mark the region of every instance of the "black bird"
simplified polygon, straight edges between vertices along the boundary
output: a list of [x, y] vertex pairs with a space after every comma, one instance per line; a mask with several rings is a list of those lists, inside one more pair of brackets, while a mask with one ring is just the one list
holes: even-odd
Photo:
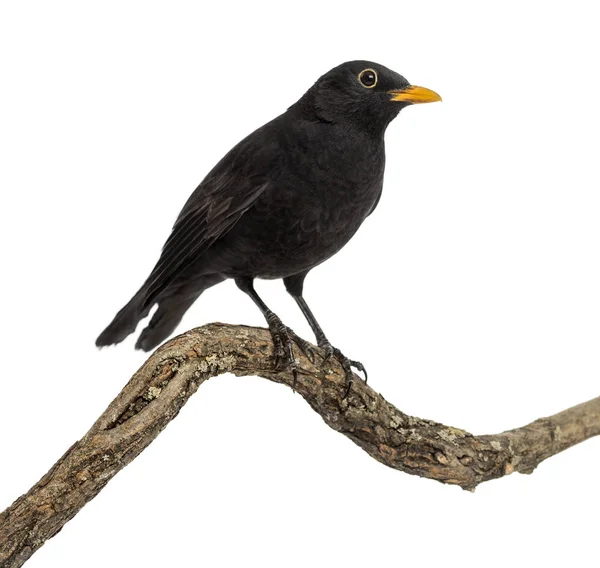
[[337, 358], [345, 370], [349, 386], [352, 376], [351, 365], [364, 372], [362, 364], [347, 358], [329, 342], [302, 295], [304, 280], [309, 271], [339, 251], [376, 207], [381, 195], [385, 164], [384, 133], [389, 124], [406, 105], [442, 100], [438, 94], [428, 89], [411, 85], [405, 78], [381, 65], [366, 61], [352, 61], [340, 65], [324, 75], [287, 111], [249, 135], [228, 152], [193, 192], [178, 217], [156, 265], [140, 289], [95, 341], [99, 347], [118, 343], [134, 331], [139, 321], [158, 303], [158, 308], [137, 341], [136, 348], [147, 351], [153, 349], [173, 332], [184, 314], [204, 290], [232, 277], [240, 289], [250, 296], [266, 319], [274, 342], [276, 368], [291, 367], [296, 377], [292, 341], [315, 358], [309, 347], [269, 309], [254, 289], [254, 278], [281, 279], [305, 316], [326, 356]]

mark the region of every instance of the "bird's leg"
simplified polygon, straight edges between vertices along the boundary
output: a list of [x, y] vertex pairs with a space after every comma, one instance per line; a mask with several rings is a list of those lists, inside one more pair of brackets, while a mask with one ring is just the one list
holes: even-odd
[[293, 296], [312, 329], [316, 337], [318, 346], [325, 351], [325, 356], [322, 363], [322, 367], [333, 356], [339, 361], [345, 373], [348, 385], [347, 392], [350, 390], [354, 375], [352, 371], [352, 366], [363, 373], [365, 377], [365, 383], [367, 380], [367, 373], [365, 367], [361, 362], [349, 359], [337, 348], [332, 345], [325, 335], [323, 331], [306, 302], [302, 296]]
[[301, 338], [290, 328], [284, 325], [280, 318], [273, 312], [271, 311], [256, 292], [253, 285], [253, 279], [249, 278], [238, 278], [235, 281], [239, 288], [251, 297], [261, 311], [267, 322], [270, 330], [274, 345], [275, 365], [276, 370], [282, 370], [287, 366], [291, 369], [293, 376], [293, 388], [295, 389], [297, 381], [297, 363], [293, 353], [293, 343], [295, 342], [304, 353], [312, 360], [314, 360], [314, 353], [311, 358], [312, 350], [306, 341]]
[[339, 349], [332, 346], [303, 297], [302, 295], [303, 287], [303, 283], [306, 273], [300, 274], [285, 278], [284, 282], [287, 290], [296, 301], [314, 333], [318, 346], [325, 351], [325, 356], [322, 362], [322, 367], [333, 356], [339, 361], [345, 373], [347, 384], [346, 396], [350, 390], [354, 375], [352, 371], [352, 366], [363, 373], [365, 377], [365, 383], [367, 380], [367, 373], [363, 364], [358, 361], [351, 360], [342, 353]]

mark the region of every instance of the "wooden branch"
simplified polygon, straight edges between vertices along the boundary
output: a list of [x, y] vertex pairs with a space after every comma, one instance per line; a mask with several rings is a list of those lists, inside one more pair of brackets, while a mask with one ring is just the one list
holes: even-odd
[[[272, 371], [272, 343], [268, 330], [241, 326], [210, 324], [179, 336], [158, 349], [139, 370], [84, 437], [73, 445], [29, 492], [18, 499], [0, 515], [0, 567], [9, 568], [19, 567], [105, 486], [108, 481], [151, 443], [205, 380], [228, 371], [240, 376], [255, 375], [292, 387], [291, 373]], [[338, 363], [331, 360], [323, 368], [314, 365], [297, 350], [300, 372], [296, 390], [330, 427], [348, 437], [378, 461], [395, 469], [473, 490], [479, 483], [515, 472], [531, 473], [541, 461], [571, 446], [600, 433], [600, 397], [520, 428], [495, 435], [474, 436], [462, 430], [402, 413], [358, 378], [346, 399], [344, 374]]]

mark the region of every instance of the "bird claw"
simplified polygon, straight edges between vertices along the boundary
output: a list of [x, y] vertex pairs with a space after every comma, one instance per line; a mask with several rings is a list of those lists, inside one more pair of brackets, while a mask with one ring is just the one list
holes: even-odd
[[309, 342], [305, 340], [299, 336], [290, 328], [286, 326], [283, 326], [285, 329], [289, 337], [291, 342], [295, 343], [308, 360], [314, 365], [316, 361], [316, 353], [314, 349]]
[[351, 389], [354, 378], [353, 367], [364, 374], [364, 381], [367, 382], [368, 376], [366, 369], [362, 363], [348, 358], [337, 348], [335, 348], [328, 342], [322, 342], [318, 345], [325, 351], [325, 356], [321, 364], [321, 368], [327, 363], [332, 356], [338, 360], [344, 371], [347, 384], [346, 390], [343, 398], [347, 397]]
[[[292, 388], [295, 392], [298, 378], [298, 365], [294, 356], [293, 349], [293, 344], [296, 343], [303, 353], [312, 361], [314, 360], [314, 350], [290, 328], [286, 326], [278, 318], [269, 324], [270, 330], [274, 345], [274, 358], [275, 362], [274, 367], [276, 371], [283, 371], [288, 370], [292, 372], [293, 381]], [[313, 360], [308, 354], [309, 348], [313, 355]]]
[[316, 364], [316, 352], [308, 342], [304, 342], [307, 344], [305, 346], [299, 345], [300, 348], [309, 361], [314, 365]]
[[[316, 352], [310, 344], [299, 336], [290, 328], [286, 326], [274, 314], [268, 322], [274, 345], [274, 367], [276, 371], [291, 371], [293, 376], [292, 389], [296, 390], [298, 375], [298, 366], [293, 351], [294, 342], [312, 364], [316, 364]], [[344, 371], [347, 384], [343, 399], [349, 395], [354, 378], [353, 367], [364, 374], [365, 384], [368, 377], [364, 365], [358, 361], [347, 358], [339, 349], [335, 348], [327, 341], [319, 342], [319, 347], [323, 349], [325, 353], [320, 367], [322, 367], [333, 357], [339, 362]]]

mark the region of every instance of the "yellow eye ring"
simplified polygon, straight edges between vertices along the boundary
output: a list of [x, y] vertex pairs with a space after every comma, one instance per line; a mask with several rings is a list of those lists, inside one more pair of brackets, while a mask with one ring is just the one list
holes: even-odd
[[360, 72], [358, 78], [361, 84], [366, 88], [373, 88], [377, 85], [378, 77], [377, 72], [371, 68], [367, 68]]

